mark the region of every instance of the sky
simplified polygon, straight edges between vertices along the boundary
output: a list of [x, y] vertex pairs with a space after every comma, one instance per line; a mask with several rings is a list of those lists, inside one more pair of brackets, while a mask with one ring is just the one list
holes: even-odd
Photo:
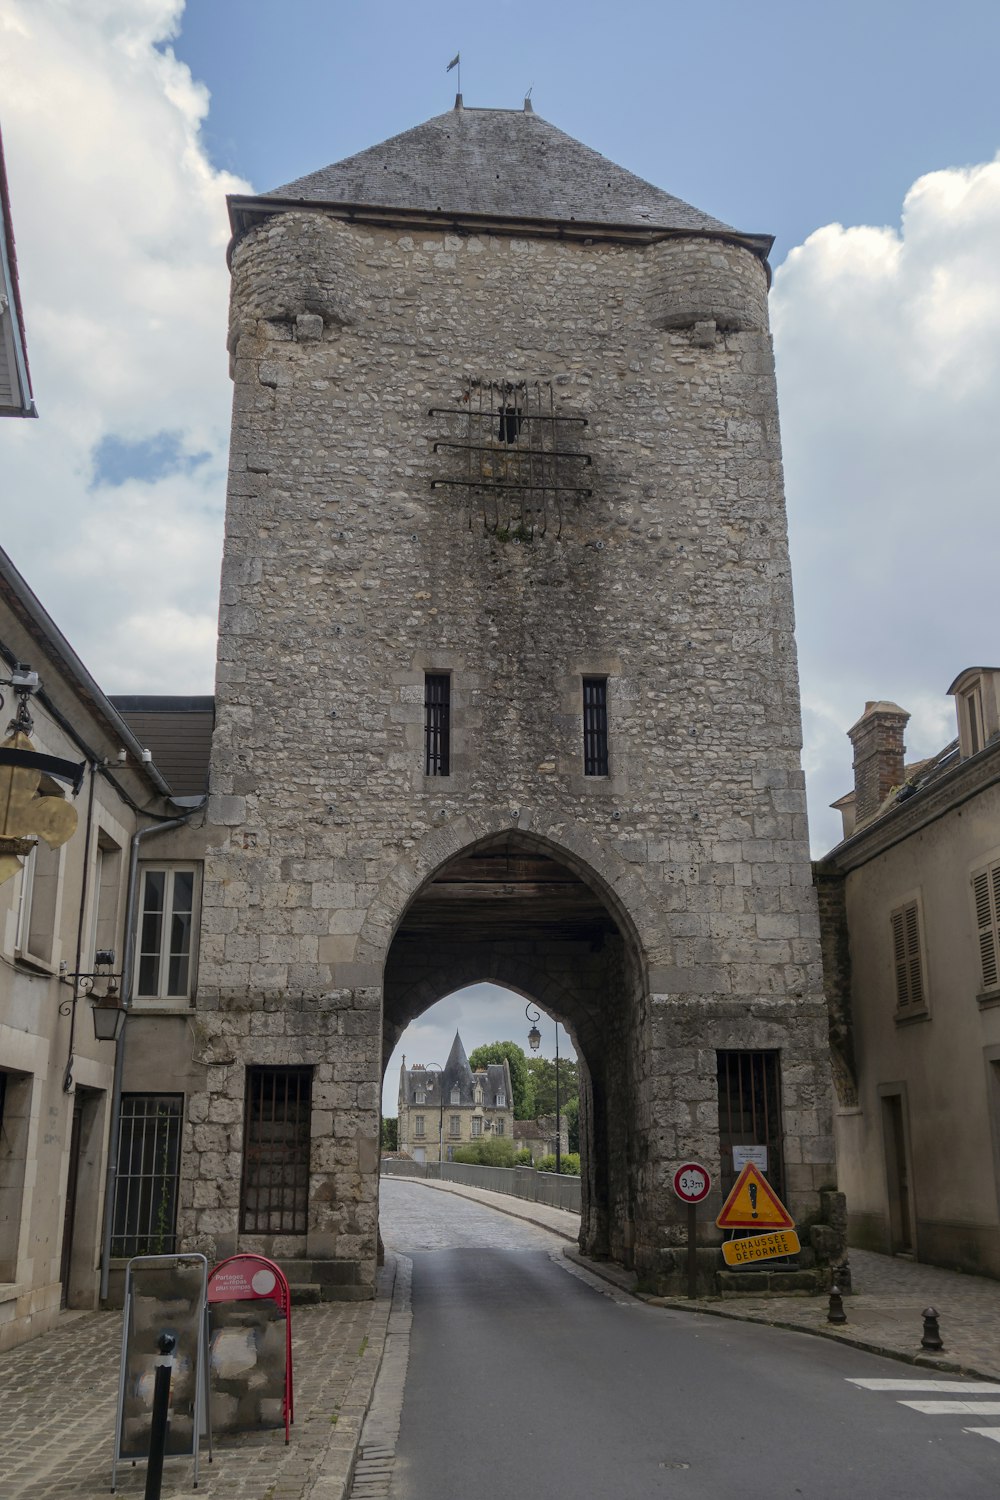
[[[814, 853], [837, 842], [840, 822], [827, 805], [852, 785], [848, 729], [870, 698], [891, 698], [912, 712], [906, 741], [911, 759], [932, 753], [956, 733], [947, 686], [964, 666], [1000, 663], [996, 631], [997, 414], [1000, 409], [1000, 115], [996, 85], [1000, 8], [993, 0], [776, 1], [764, 9], [735, 0], [628, 0], [491, 8], [433, 0], [283, 0], [0, 0], [0, 109], [39, 422], [7, 421], [0, 432], [1, 543], [107, 692], [211, 692], [230, 399], [226, 357], [226, 192], [266, 191], [451, 108], [458, 74], [445, 65], [460, 50], [465, 104], [519, 107], [529, 87], [536, 112], [651, 182], [743, 230], [775, 234], [771, 315], [777, 363], [802, 686], [804, 751]], [[524, 1004], [477, 986], [476, 1004], [450, 1001], [427, 1016], [410, 1059], [443, 1062], [458, 1021], [467, 1044], [519, 1034]]]

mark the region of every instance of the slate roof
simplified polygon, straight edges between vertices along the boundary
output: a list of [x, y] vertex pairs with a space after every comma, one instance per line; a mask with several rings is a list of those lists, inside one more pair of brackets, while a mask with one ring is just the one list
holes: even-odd
[[[445, 1107], [473, 1107], [475, 1101], [474, 1092], [477, 1081], [483, 1086], [483, 1107], [489, 1109], [496, 1108], [495, 1100], [500, 1094], [506, 1098], [506, 1104], [500, 1108], [510, 1109], [512, 1105], [505, 1064], [491, 1064], [484, 1070], [474, 1074], [460, 1036], [457, 1031], [444, 1070], [439, 1074], [437, 1069], [420, 1067], [403, 1068], [403, 1092], [407, 1106], [417, 1105], [416, 1093], [418, 1089], [426, 1095], [422, 1103], [440, 1107], [442, 1090]], [[459, 1089], [460, 1097], [457, 1105], [453, 1104], [451, 1095], [454, 1087]]]
[[631, 173], [570, 136], [530, 110], [454, 108], [388, 140], [257, 197], [229, 199], [236, 234], [254, 220], [253, 206], [274, 202], [388, 208], [460, 218], [549, 222], [726, 237], [746, 244], [764, 258], [773, 242], [770, 236], [744, 234]]

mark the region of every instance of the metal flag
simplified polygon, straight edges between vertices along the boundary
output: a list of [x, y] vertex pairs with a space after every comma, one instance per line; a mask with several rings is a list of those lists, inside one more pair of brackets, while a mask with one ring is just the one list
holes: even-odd
[[460, 52], [450, 61], [446, 68], [446, 72], [450, 71], [460, 64]]

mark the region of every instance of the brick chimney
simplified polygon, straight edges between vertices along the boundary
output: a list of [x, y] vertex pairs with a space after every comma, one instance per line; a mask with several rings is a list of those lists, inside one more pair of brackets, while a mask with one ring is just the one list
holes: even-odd
[[859, 826], [874, 815], [890, 791], [904, 781], [904, 731], [910, 716], [908, 712], [894, 703], [886, 701], [868, 701], [862, 716], [848, 732], [854, 751], [854, 768], [856, 821]]

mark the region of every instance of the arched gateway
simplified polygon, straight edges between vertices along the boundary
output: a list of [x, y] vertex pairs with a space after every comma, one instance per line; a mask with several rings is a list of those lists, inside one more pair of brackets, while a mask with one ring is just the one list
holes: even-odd
[[833, 1175], [826, 1028], [806, 834], [791, 599], [772, 361], [767, 330], [768, 238], [737, 232], [616, 167], [529, 112], [464, 110], [452, 112], [264, 197], [233, 199], [231, 343], [235, 396], [197, 1022], [206, 1085], [189, 1107], [180, 1229], [187, 1244], [221, 1254], [243, 1246], [302, 1261], [331, 1295], [370, 1295], [376, 1259], [379, 1096], [383, 1065], [406, 1022], [457, 985], [487, 976], [530, 995], [568, 1026], [584, 1062], [584, 1249], [634, 1264], [649, 1284], [668, 1285], [683, 1215], [669, 1187], [677, 1163], [696, 1156], [726, 1180], [736, 1145], [761, 1145], [795, 1215], [813, 1215]]

